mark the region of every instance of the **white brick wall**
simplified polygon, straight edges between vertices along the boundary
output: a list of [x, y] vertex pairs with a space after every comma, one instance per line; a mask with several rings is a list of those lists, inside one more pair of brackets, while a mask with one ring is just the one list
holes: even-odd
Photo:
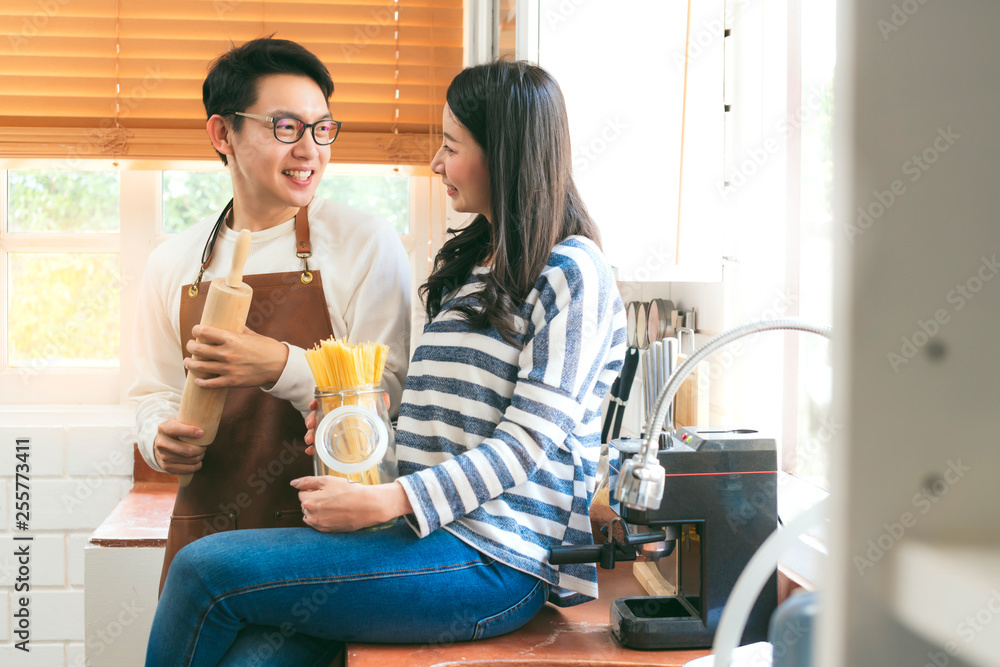
[[149, 634], [157, 604], [159, 575], [163, 559], [163, 548], [134, 548], [128, 549], [101, 547], [91, 544], [86, 550], [85, 562], [88, 585], [101, 593], [87, 596], [85, 614], [88, 667], [119, 667], [123, 665], [140, 665], [144, 663]]
[[65, 665], [68, 667], [87, 667], [85, 651], [85, 644], [81, 643], [70, 643], [66, 645], [66, 658]]
[[65, 664], [65, 652], [64, 645], [60, 643], [36, 643], [32, 641], [29, 645], [30, 651], [26, 653], [15, 648], [11, 645], [0, 646], [0, 665], [9, 665], [19, 667], [53, 667]]
[[85, 640], [84, 627], [84, 590], [39, 590], [33, 589], [31, 593], [32, 625], [32, 641], [74, 640], [79, 642]]
[[[10, 618], [10, 610], [8, 602], [9, 596], [11, 594], [0, 594], [0, 618], [5, 619], [5, 620]], [[0, 624], [0, 643], [5, 643], [11, 639], [10, 629], [11, 630], [9, 623], [5, 622]]]
[[83, 586], [85, 581], [84, 576], [84, 550], [89, 540], [90, 533], [80, 533], [67, 535], [67, 583], [72, 586]]
[[[129, 410], [121, 408], [68, 407], [64, 409], [13, 410], [0, 405], [0, 519], [0, 619], [0, 664], [28, 667], [83, 667], [85, 663], [84, 549], [92, 532], [107, 516], [131, 486], [133, 416]], [[32, 535], [31, 547], [30, 580], [31, 641], [29, 653], [14, 649], [11, 614], [17, 603], [12, 587], [18, 571], [17, 559], [13, 556], [14, 536]], [[13, 522], [15, 486], [15, 438], [30, 438], [30, 530], [16, 531]]]
[[[46, 476], [61, 476], [64, 472], [64, 445], [65, 433], [63, 427], [36, 424], [27, 429], [23, 427], [9, 426], [0, 427], [0, 443], [3, 443], [4, 451], [13, 450], [16, 438], [31, 437], [29, 462], [31, 478]], [[0, 477], [14, 477], [13, 455], [10, 461], [3, 461], [0, 467]], [[46, 420], [42, 417], [31, 420], [44, 424]]]
[[120, 478], [110, 477], [101, 477], [96, 474], [72, 479], [33, 480], [31, 523], [31, 530], [70, 530], [95, 529], [105, 519], [122, 497]]
[[10, 512], [9, 513], [7, 490], [7, 484], [6, 480], [0, 479], [0, 532], [7, 531], [9, 522], [8, 519]]
[[[21, 542], [17, 544], [29, 545], [30, 559], [30, 583], [33, 590], [35, 586], [66, 586], [66, 556], [65, 537], [62, 533], [44, 534], [29, 534], [34, 540]], [[19, 565], [18, 560], [14, 553], [15, 548], [4, 548], [0, 553], [0, 587], [13, 587], [17, 576]], [[7, 539], [7, 545], [15, 545], [10, 534]]]
[[133, 454], [133, 445], [132, 429], [125, 429], [102, 426], [82, 426], [66, 428], [66, 474], [72, 477], [86, 477], [93, 476], [102, 477], [114, 475], [130, 476], [132, 472]]

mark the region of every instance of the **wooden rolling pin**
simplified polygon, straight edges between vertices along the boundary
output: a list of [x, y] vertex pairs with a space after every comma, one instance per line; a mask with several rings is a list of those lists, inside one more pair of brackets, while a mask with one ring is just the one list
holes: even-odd
[[[237, 237], [230, 271], [227, 276], [214, 279], [210, 285], [201, 319], [199, 324], [239, 333], [244, 329], [252, 297], [252, 289], [242, 281], [243, 268], [249, 253], [251, 242], [251, 231], [241, 230]], [[177, 418], [180, 423], [196, 426], [205, 430], [201, 438], [179, 438], [184, 442], [204, 447], [210, 444], [215, 440], [228, 390], [224, 388], [207, 389], [195, 384], [195, 379], [213, 377], [208, 374], [188, 371]], [[179, 475], [179, 487], [187, 486], [193, 478], [191, 474]], [[191, 355], [197, 360], [202, 359], [196, 355]]]

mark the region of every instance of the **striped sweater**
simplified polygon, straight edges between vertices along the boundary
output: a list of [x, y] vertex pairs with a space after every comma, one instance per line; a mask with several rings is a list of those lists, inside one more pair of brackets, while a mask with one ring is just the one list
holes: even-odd
[[475, 268], [463, 286], [443, 298], [441, 311], [425, 328], [410, 364], [398, 420], [397, 449], [402, 485], [415, 512], [406, 519], [421, 537], [441, 527], [491, 558], [552, 584], [551, 601], [566, 607], [597, 597], [595, 564], [550, 565], [547, 557], [551, 546], [593, 543], [588, 511], [595, 489], [600, 448], [601, 402], [622, 365], [626, 343], [624, 309], [608, 263], [593, 241], [574, 236], [557, 245], [518, 315], [518, 348], [505, 342], [494, 328], [471, 330], [454, 309], [457, 304], [475, 302], [486, 268]]

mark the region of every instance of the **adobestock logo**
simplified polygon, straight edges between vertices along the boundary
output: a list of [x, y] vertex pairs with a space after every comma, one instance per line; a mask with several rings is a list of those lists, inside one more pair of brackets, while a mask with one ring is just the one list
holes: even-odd
[[26, 45], [30, 39], [38, 35], [41, 30], [47, 26], [51, 19], [59, 14], [62, 7], [69, 3], [69, 0], [44, 0], [38, 3], [39, 10], [30, 16], [23, 16], [19, 33], [15, 34], [8, 34], [8, 39], [14, 54], [20, 54], [22, 46]]
[[889, 37], [894, 33], [899, 31], [922, 6], [926, 4], [927, 0], [905, 0], [900, 4], [893, 4], [891, 13], [888, 19], [880, 19], [875, 23], [883, 37], [884, 41], [888, 41]]
[[716, 189], [724, 203], [729, 197], [743, 188], [756, 174], [764, 169], [769, 161], [786, 147], [788, 135], [821, 116], [829, 102], [829, 92], [815, 87], [803, 92], [801, 108], [794, 113], [782, 117], [775, 123], [774, 130], [775, 136], [766, 137], [759, 147], [749, 149], [743, 152], [742, 159], [726, 174], [724, 179], [716, 181]]
[[[1000, 592], [995, 588], [990, 591], [991, 597], [973, 614], [968, 615], [955, 626], [954, 635], [961, 639], [966, 646], [989, 627], [1000, 613]], [[957, 641], [951, 640], [944, 644], [945, 652], [927, 653], [928, 661], [922, 667], [945, 667], [951, 663], [950, 657], [958, 656], [963, 647]]]
[[[917, 329], [911, 335], [901, 337], [901, 346], [897, 352], [889, 352], [886, 357], [894, 373], [898, 373], [901, 368], [915, 358], [921, 349], [925, 347], [932, 358], [938, 358], [944, 354], [943, 346], [937, 343], [932, 346], [928, 345], [952, 319], [952, 315], [946, 308], [938, 308], [929, 319], [917, 321]], [[964, 309], [983, 288], [985, 284], [993, 279], [1000, 271], [1000, 266], [995, 253], [989, 258], [982, 256], [979, 267], [967, 280], [957, 284], [945, 296], [946, 303], [953, 305], [953, 311], [958, 312]]]
[[574, 152], [572, 162], [575, 176], [585, 173], [592, 163], [605, 153], [612, 144], [617, 141], [629, 126], [623, 122], [619, 115], [614, 118], [606, 120], [602, 128], [596, 136]]

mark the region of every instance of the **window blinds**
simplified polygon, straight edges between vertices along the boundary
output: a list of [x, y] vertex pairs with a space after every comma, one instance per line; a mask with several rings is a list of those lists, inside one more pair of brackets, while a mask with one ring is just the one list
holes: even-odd
[[446, 88], [462, 64], [462, 0], [174, 0], [157, 4], [143, 0], [5, 0], [0, 7], [0, 157], [179, 159], [217, 159], [205, 132], [205, 118], [200, 87], [211, 62], [233, 45], [265, 35], [297, 41], [317, 55], [330, 69], [335, 85], [330, 111], [345, 124], [333, 150], [333, 162], [427, 164], [435, 148]]

